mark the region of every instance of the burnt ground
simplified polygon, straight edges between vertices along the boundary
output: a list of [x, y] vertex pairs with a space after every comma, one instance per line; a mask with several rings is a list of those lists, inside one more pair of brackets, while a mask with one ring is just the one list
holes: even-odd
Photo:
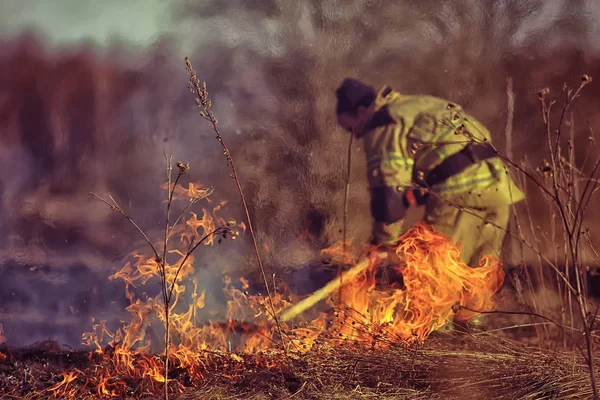
[[[195, 375], [175, 364], [171, 371], [173, 399], [470, 399], [592, 399], [587, 366], [579, 355], [541, 350], [488, 334], [434, 334], [423, 346], [408, 348], [394, 345], [384, 350], [357, 348], [340, 343], [324, 342], [305, 354], [290, 354], [286, 357], [280, 350], [267, 353], [234, 356], [226, 353], [209, 352], [198, 354], [198, 363]], [[63, 349], [53, 342], [44, 342], [30, 348], [17, 350], [4, 347], [1, 351], [6, 358], [0, 362], [0, 399], [32, 399], [53, 398], [54, 392], [60, 398], [90, 399], [108, 397], [99, 395], [97, 385], [104, 371], [109, 371], [108, 390], [122, 390], [121, 398], [141, 399], [160, 398], [161, 383], [120, 375], [113, 363], [100, 355]], [[50, 390], [62, 381], [64, 372], [76, 373], [77, 377], [64, 388], [64, 393]], [[159, 359], [149, 355], [139, 355], [134, 365], [142, 366]]]

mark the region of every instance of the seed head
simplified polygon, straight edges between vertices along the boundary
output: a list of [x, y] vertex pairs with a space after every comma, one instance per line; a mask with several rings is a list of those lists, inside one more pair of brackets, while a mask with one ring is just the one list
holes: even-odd
[[186, 163], [178, 162], [177, 165], [179, 169], [180, 173], [182, 175], [188, 172], [190, 167], [189, 168], [189, 163]]
[[544, 88], [538, 92], [538, 96], [540, 99], [544, 99], [550, 92], [550, 89], [546, 87], [547, 88]]

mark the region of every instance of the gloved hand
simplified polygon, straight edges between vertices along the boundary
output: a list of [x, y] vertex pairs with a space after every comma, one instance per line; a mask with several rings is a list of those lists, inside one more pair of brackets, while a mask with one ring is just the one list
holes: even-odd
[[398, 244], [390, 244], [380, 243], [373, 237], [370, 242], [371, 246], [368, 253], [368, 258], [374, 258], [377, 263], [378, 264], [382, 263], [388, 259], [392, 255], [396, 255], [394, 250]]
[[371, 246], [376, 247], [385, 247], [392, 248], [397, 246], [398, 242], [396, 241], [392, 243], [388, 244], [380, 242], [378, 238], [374, 235], [372, 235], [370, 240], [369, 243]]

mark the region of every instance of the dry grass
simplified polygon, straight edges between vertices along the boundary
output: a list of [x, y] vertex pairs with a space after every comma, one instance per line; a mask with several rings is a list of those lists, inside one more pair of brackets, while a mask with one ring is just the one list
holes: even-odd
[[[294, 358], [290, 367], [284, 360], [285, 355], [280, 351], [267, 354], [241, 355], [242, 363], [232, 363], [228, 354], [212, 354], [204, 360], [205, 378], [199, 381], [188, 381], [184, 372], [176, 369], [173, 378], [186, 387], [174, 399], [334, 399], [479, 399], [484, 398], [507, 399], [589, 399], [592, 395], [585, 362], [574, 354], [536, 350], [507, 339], [487, 334], [455, 336], [441, 334], [431, 338], [423, 347], [414, 349], [397, 346], [386, 350], [370, 351], [363, 348], [353, 349], [349, 346], [332, 346], [328, 343], [306, 354]], [[0, 380], [4, 394], [0, 398], [49, 398], [44, 389], [59, 381], [61, 372], [77, 369], [85, 372], [74, 384], [81, 386], [87, 377], [93, 376], [94, 364], [85, 352], [58, 351], [56, 344], [44, 343], [39, 347], [13, 353], [7, 360], [0, 362]], [[132, 393], [130, 398], [152, 398], [152, 393]], [[76, 398], [99, 398], [89, 393]], [[124, 379], [135, 390], [136, 381]]]

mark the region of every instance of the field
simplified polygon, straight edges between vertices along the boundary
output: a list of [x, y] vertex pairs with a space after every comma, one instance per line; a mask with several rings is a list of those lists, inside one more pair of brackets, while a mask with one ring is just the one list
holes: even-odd
[[[585, 1], [559, 7], [555, 3], [498, 1], [491, 7], [462, 1], [432, 2], [355, 0], [341, 13], [332, 2], [234, 2], [174, 0], [169, 20], [177, 29], [138, 46], [120, 37], [105, 45], [92, 41], [56, 45], [36, 29], [0, 37], [0, 308], [0, 399], [172, 398], [181, 399], [592, 399], [598, 394], [599, 212], [595, 205], [600, 184], [600, 161], [597, 146], [600, 57], [596, 9]], [[404, 93], [430, 94], [457, 102], [491, 129], [495, 151], [527, 197], [514, 207], [501, 258], [486, 257], [480, 269], [470, 269], [459, 260], [459, 248], [418, 221], [423, 209], [410, 210], [405, 233], [385, 274], [368, 255], [371, 226], [364, 153], [336, 123], [334, 89], [347, 76], [380, 86], [387, 84]], [[281, 313], [358, 264], [366, 268], [307, 311], [283, 322]], [[479, 313], [484, 326], [464, 322]]]

